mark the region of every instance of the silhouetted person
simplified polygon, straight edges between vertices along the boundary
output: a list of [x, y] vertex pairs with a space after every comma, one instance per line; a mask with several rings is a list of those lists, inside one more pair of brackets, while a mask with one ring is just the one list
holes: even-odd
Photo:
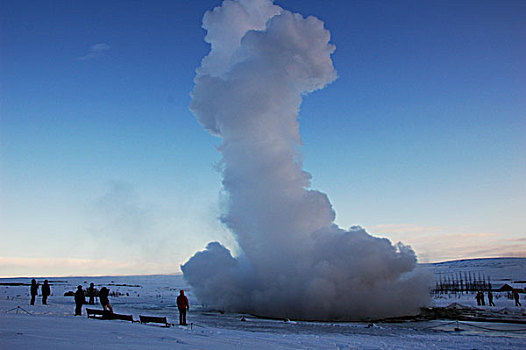
[[186, 314], [188, 309], [189, 311], [189, 304], [188, 299], [184, 294], [184, 290], [180, 290], [180, 294], [177, 298], [176, 300], [179, 312], [179, 319], [180, 325], [187, 325], [186, 320]]
[[77, 286], [77, 290], [74, 294], [75, 302], [75, 316], [80, 316], [82, 313], [82, 306], [86, 303], [85, 298], [85, 294], [83, 290], [81, 285]]
[[47, 305], [47, 299], [50, 294], [51, 294], [50, 289], [50, 287], [48, 283], [48, 280], [45, 280], [43, 285], [42, 286], [42, 303], [43, 305]]
[[495, 306], [494, 302], [493, 301], [493, 295], [491, 291], [492, 290], [488, 291], [488, 305], [491, 306]]
[[94, 300], [95, 296], [95, 292], [94, 283], [90, 283], [90, 285], [87, 289], [87, 295], [89, 298], [89, 304], [93, 305], [94, 304], [95, 304]]
[[30, 304], [33, 305], [35, 304], [35, 299], [38, 293], [38, 286], [39, 286], [35, 279], [32, 279], [32, 281], [30, 289], [31, 296], [31, 300]]
[[480, 298], [482, 307], [483, 306], [485, 306], [485, 298], [484, 293], [482, 290], [478, 293], [480, 293]]
[[513, 297], [515, 301], [515, 306], [521, 306], [519, 295], [520, 294], [516, 291], [518, 290], [513, 290]]
[[480, 306], [481, 304], [480, 292], [477, 292], [476, 297], [477, 305]]
[[100, 302], [104, 309], [104, 311], [108, 311], [108, 308], [110, 312], [113, 313], [113, 309], [109, 301], [108, 294], [109, 296], [109, 289], [105, 288], [107, 287], [102, 287], [100, 291], [99, 292], [99, 298]]

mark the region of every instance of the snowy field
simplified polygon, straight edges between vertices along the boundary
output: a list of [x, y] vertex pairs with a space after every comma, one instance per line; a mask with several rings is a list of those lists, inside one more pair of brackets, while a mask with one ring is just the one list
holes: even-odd
[[[29, 305], [29, 285], [31, 278], [0, 279], [0, 349], [145, 349], [171, 349], [175, 348], [198, 349], [389, 349], [526, 349], [526, 324], [487, 322], [462, 322], [457, 324], [448, 320], [390, 323], [379, 322], [372, 324], [356, 322], [351, 323], [307, 322], [262, 319], [249, 315], [222, 313], [208, 309], [197, 301], [180, 275], [165, 276], [76, 277], [48, 278], [52, 289], [52, 295], [48, 300], [48, 305], [42, 305], [40, 296], [34, 306]], [[187, 319], [191, 325], [187, 327], [177, 326], [168, 328], [125, 321], [87, 319], [84, 308], [82, 317], [75, 317], [73, 297], [64, 296], [65, 292], [75, 290], [77, 285], [88, 287], [92, 281], [98, 289], [105, 285], [118, 294], [109, 298], [117, 313], [130, 314], [138, 321], [139, 315], [166, 316], [170, 323], [177, 323], [177, 309], [174, 302], [180, 288], [185, 289], [189, 297], [191, 308]], [[437, 274], [471, 270], [478, 267], [491, 277], [495, 286], [504, 281], [512, 282], [525, 279], [526, 259], [486, 259], [436, 264], [429, 266]], [[502, 295], [496, 295], [496, 307], [484, 307], [490, 312], [511, 314], [526, 321], [524, 293], [520, 296], [523, 308], [515, 307], [513, 301]], [[472, 294], [438, 296], [432, 302], [439, 306], [445, 306], [455, 302], [468, 307], [477, 307]], [[100, 308], [99, 304], [87, 307]], [[38, 278], [40, 284], [45, 278]]]
[[[437, 280], [448, 277], [455, 276], [464, 276], [470, 273], [477, 278], [482, 277], [490, 280], [493, 290], [498, 289], [505, 284], [520, 288], [526, 287], [526, 283], [516, 283], [526, 281], [526, 258], [490, 258], [486, 259], [461, 260], [431, 264], [424, 264], [425, 267], [431, 269]], [[457, 294], [436, 295], [433, 301], [433, 306], [447, 306], [454, 302], [467, 306], [477, 307], [476, 299], [474, 294], [463, 295]], [[508, 293], [494, 293], [496, 308], [482, 307], [488, 310], [502, 310], [503, 308], [510, 312], [516, 312], [518, 308], [514, 308], [514, 301], [508, 298]], [[524, 300], [524, 295], [523, 293], [520, 300]], [[486, 304], [487, 302], [487, 293], [486, 295]]]

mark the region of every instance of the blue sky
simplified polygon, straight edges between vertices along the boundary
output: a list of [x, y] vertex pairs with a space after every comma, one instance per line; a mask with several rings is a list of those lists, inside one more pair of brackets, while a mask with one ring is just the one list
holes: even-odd
[[[219, 240], [235, 250], [235, 241], [219, 223], [221, 178], [214, 165], [221, 159], [215, 148], [221, 141], [202, 129], [188, 109], [195, 71], [208, 51], [200, 21], [205, 11], [219, 5], [220, 1], [174, 1], [4, 1], [0, 6], [0, 114], [0, 276], [162, 273], [179, 272], [179, 265], [212, 240]], [[320, 18], [331, 32], [338, 79], [326, 88], [305, 97], [300, 114], [304, 168], [313, 175], [312, 187], [327, 193], [337, 214], [336, 222], [341, 226], [361, 225], [373, 234], [412, 245], [422, 262], [493, 256], [526, 256], [526, 150], [526, 4], [521, 1], [407, 1], [400, 3], [385, 1], [291, 1], [275, 1], [285, 9]]]

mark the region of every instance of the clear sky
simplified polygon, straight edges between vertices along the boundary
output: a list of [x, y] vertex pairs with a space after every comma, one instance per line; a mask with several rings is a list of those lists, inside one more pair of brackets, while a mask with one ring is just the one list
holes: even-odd
[[[60, 275], [178, 273], [179, 265], [214, 239], [235, 250], [235, 241], [219, 222], [221, 177], [217, 170], [219, 140], [202, 129], [188, 109], [195, 71], [208, 51], [200, 21], [205, 11], [221, 4], [219, 0], [129, 1], [4, 1], [0, 5], [0, 276], [56, 276]], [[338, 79], [326, 88], [305, 97], [300, 114], [304, 168], [313, 175], [312, 187], [328, 194], [342, 228], [360, 224], [373, 234], [411, 245], [422, 262], [481, 257], [526, 256], [526, 3], [522, 1], [359, 1], [283, 0], [275, 2], [286, 9], [320, 18], [331, 32]]]

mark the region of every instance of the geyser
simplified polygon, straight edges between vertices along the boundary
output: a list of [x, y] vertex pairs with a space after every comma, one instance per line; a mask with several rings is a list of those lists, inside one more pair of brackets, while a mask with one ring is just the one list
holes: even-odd
[[235, 258], [221, 243], [211, 242], [204, 251], [197, 253], [181, 267], [185, 278], [201, 303], [227, 311], [252, 313], [265, 316], [318, 320], [357, 320], [411, 314], [427, 303], [429, 296], [426, 277], [416, 270], [416, 256], [409, 247], [371, 236], [358, 226], [343, 230], [334, 224], [335, 214], [326, 194], [310, 189], [310, 174], [304, 171], [297, 149], [301, 142], [297, 118], [303, 95], [324, 87], [337, 77], [330, 57], [336, 47], [329, 43], [330, 35], [320, 20], [287, 11], [267, 0], [225, 0], [222, 5], [204, 14], [203, 27], [208, 31], [205, 40], [211, 44], [211, 50], [197, 70], [190, 108], [202, 126], [213, 134], [221, 137], [223, 187], [227, 196], [226, 209], [221, 219], [236, 237], [241, 253]]

